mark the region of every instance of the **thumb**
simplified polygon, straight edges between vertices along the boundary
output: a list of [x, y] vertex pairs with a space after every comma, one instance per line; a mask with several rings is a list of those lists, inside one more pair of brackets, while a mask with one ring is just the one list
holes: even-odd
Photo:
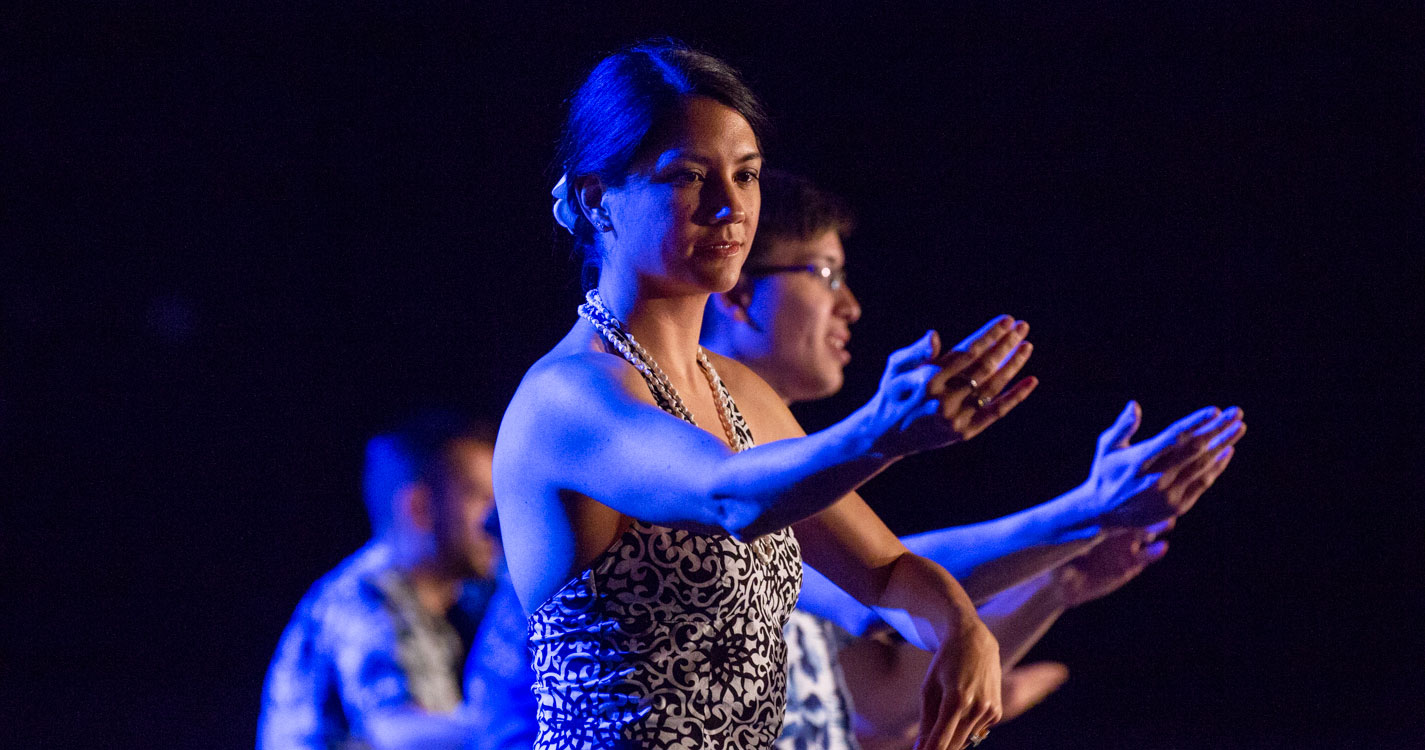
[[933, 360], [939, 352], [940, 344], [938, 335], [935, 330], [930, 330], [914, 343], [893, 353], [888, 360], [887, 375], [893, 377], [910, 371]]
[[1128, 448], [1131, 437], [1136, 433], [1141, 421], [1141, 409], [1136, 401], [1130, 400], [1111, 427], [1101, 435], [1101, 444], [1109, 448], [1116, 449]]

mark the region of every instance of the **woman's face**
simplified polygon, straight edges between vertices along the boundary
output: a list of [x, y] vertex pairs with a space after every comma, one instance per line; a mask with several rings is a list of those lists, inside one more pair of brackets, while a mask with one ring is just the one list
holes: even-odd
[[662, 293], [703, 293], [727, 291], [735, 284], [755, 233], [760, 205], [759, 173], [762, 159], [754, 131], [737, 111], [707, 97], [690, 97], [667, 125], [651, 133], [623, 185], [604, 190], [600, 204], [612, 229], [601, 233], [603, 271], [631, 278]]

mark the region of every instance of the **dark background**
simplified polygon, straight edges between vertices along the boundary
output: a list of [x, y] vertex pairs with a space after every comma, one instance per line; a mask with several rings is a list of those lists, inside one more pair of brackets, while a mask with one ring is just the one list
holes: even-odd
[[825, 426], [870, 396], [886, 354], [934, 326], [953, 340], [1000, 311], [1030, 320], [1041, 389], [1009, 419], [969, 445], [907, 460], [864, 490], [899, 533], [983, 519], [1052, 497], [1084, 479], [1095, 439], [1131, 397], [1144, 404], [1146, 435], [1201, 404], [1243, 405], [1251, 427], [1229, 471], [1177, 529], [1169, 556], [1117, 595], [1068, 614], [1031, 656], [1068, 662], [1072, 679], [1042, 706], [994, 732], [995, 748], [1413, 747], [1425, 737], [1420, 639], [1412, 614], [1421, 563], [1419, 333], [1422, 144], [1420, 7], [1330, 10], [1297, 4], [1070, 5], [1070, 9], [685, 6], [653, 11], [594, 3], [521, 10], [359, 3], [268, 11], [120, 4], [103, 11], [18, 8], [4, 19], [0, 279], [0, 455], [8, 477], [0, 509], [4, 642], [0, 658], [0, 746], [17, 747], [250, 748], [266, 661], [301, 592], [366, 537], [358, 480], [363, 438], [413, 405], [447, 402], [497, 418], [524, 369], [572, 324], [578, 288], [549, 216], [548, 168], [564, 100], [602, 53], [647, 36], [674, 34], [741, 67], [778, 121], [768, 163], [808, 173], [851, 199], [863, 220], [849, 247], [852, 284], [865, 306], [843, 395], [799, 411], [810, 428]]

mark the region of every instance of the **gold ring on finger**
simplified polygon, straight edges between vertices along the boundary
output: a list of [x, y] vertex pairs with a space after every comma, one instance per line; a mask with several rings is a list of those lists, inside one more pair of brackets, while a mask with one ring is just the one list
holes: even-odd
[[975, 397], [975, 403], [977, 408], [982, 409], [986, 408], [991, 402], [993, 400], [993, 396], [983, 395], [977, 391], [971, 394]]
[[969, 737], [970, 747], [977, 747], [989, 735], [989, 730], [984, 730], [979, 732], [974, 733]]

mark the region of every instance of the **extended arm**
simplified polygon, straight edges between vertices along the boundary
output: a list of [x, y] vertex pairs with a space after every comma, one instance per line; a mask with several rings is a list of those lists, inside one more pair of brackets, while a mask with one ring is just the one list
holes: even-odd
[[785, 527], [828, 506], [903, 455], [965, 439], [986, 428], [1028, 396], [1036, 381], [1027, 378], [999, 395], [982, 409], [968, 399], [973, 388], [947, 375], [956, 372], [990, 385], [1011, 377], [1028, 355], [1024, 328], [1003, 317], [942, 356], [933, 333], [892, 356], [875, 398], [848, 418], [821, 433], [805, 435], [776, 394], [753, 374], [743, 379], [740, 397], [756, 417], [761, 446], [735, 454], [713, 434], [671, 417], [653, 404], [638, 374], [623, 361], [594, 350], [566, 356], [533, 367], [505, 415], [494, 455], [495, 493], [502, 518], [507, 518], [505, 546], [516, 587], [526, 605], [542, 600], [609, 543], [617, 515], [656, 524], [748, 539]]
[[[1185, 513], [1224, 471], [1233, 453], [1233, 445], [1246, 433], [1240, 410], [1234, 409], [1218, 414], [1209, 407], [1190, 414], [1151, 439], [1130, 447], [1128, 440], [1140, 421], [1137, 405], [1131, 402], [1114, 425], [1101, 436], [1089, 480], [1062, 496], [1014, 514], [978, 524], [941, 529], [901, 538], [907, 549], [944, 567], [977, 604], [1057, 567], [1093, 547], [1131, 516], [1153, 523]], [[859, 636], [880, 621], [877, 615], [815, 571], [808, 568], [799, 605]]]
[[1142, 420], [1139, 406], [1131, 401], [1113, 425], [1100, 436], [1088, 480], [1064, 495], [1015, 514], [979, 524], [937, 530], [904, 538], [907, 548], [946, 567], [977, 603], [1056, 567], [1089, 549], [1112, 530], [1147, 526], [1185, 513], [1225, 468], [1234, 444], [1245, 434], [1242, 411], [1235, 408], [1222, 412], [1210, 407], [1189, 414], [1155, 436], [1133, 446], [1128, 442]]

